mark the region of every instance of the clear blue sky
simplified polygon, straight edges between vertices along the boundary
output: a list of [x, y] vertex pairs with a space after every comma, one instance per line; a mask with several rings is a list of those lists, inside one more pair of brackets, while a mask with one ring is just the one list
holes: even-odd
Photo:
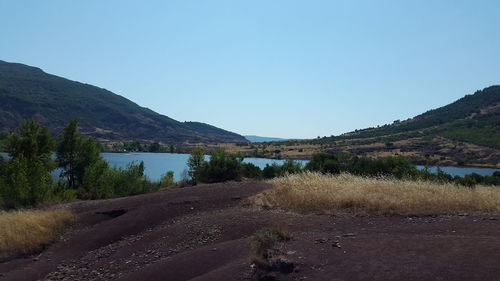
[[37, 66], [50, 73], [102, 87], [124, 96], [141, 105], [181, 121], [201, 121], [242, 134], [282, 137], [307, 138], [343, 133], [351, 130], [389, 123], [396, 119], [405, 119], [446, 104], [474, 91], [500, 82], [500, 1], [429, 0], [425, 1], [350, 1], [254, 1], [129, 1], [119, 0], [51, 1], [0, 0], [0, 59]]

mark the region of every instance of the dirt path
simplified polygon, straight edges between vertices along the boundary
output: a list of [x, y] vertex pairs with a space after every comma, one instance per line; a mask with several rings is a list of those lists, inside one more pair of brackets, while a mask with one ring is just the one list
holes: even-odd
[[165, 191], [126, 198], [70, 203], [71, 208], [78, 214], [78, 221], [70, 232], [60, 241], [39, 255], [11, 260], [0, 264], [0, 280], [174, 280], [251, 280], [249, 236], [257, 230], [265, 226], [287, 228], [294, 238], [286, 244], [284, 251], [289, 259], [294, 261], [298, 267], [295, 272], [276, 276], [281, 280], [500, 280], [500, 215], [494, 215], [416, 218], [384, 217], [343, 218], [315, 215], [297, 215], [265, 210], [256, 210], [240, 207], [239, 200], [271, 187], [261, 182], [245, 182], [208, 185]]

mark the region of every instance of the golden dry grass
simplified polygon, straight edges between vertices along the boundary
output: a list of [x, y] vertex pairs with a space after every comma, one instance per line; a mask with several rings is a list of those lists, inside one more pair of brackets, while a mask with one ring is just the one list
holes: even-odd
[[0, 260], [14, 255], [31, 253], [42, 250], [45, 246], [56, 240], [66, 226], [73, 220], [74, 216], [72, 212], [66, 209], [55, 209], [57, 210], [35, 211], [24, 211], [0, 212]]
[[457, 186], [453, 184], [441, 184], [429, 182], [399, 180], [384, 178], [368, 178], [345, 174], [337, 175], [328, 175], [309, 172], [275, 179], [268, 181], [276, 187], [248, 199], [250, 204], [268, 208], [275, 208], [295, 212], [306, 213], [369, 215], [441, 215], [448, 214], [500, 212], [500, 188], [494, 187], [478, 186], [473, 189]]

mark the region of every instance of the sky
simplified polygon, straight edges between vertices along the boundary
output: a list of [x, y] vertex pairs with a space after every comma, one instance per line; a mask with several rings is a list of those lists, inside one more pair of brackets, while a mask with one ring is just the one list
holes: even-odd
[[483, 88], [500, 83], [500, 1], [425, 0], [329, 1], [258, 0], [246, 1], [166, 1], [87, 0], [83, 1], [51, 0], [0, 0], [0, 60], [22, 63], [38, 67], [49, 73], [101, 87], [126, 97], [138, 104], [180, 121], [200, 121], [241, 134], [289, 138], [308, 138], [336, 135], [358, 129], [391, 123], [397, 119], [403, 120], [449, 103]]

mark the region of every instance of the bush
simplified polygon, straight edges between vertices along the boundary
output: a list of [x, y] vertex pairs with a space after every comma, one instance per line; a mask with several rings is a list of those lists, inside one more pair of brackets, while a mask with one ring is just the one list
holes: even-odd
[[287, 160], [281, 165], [280, 170], [281, 175], [288, 174], [293, 174], [298, 173], [302, 171], [302, 164], [299, 162], [292, 160]]
[[116, 170], [110, 168], [106, 161], [101, 159], [85, 169], [85, 171], [81, 187], [78, 189], [77, 194], [78, 198], [83, 199], [94, 199], [109, 198], [114, 196], [114, 188], [113, 184], [115, 181]]
[[119, 197], [135, 195], [156, 191], [160, 188], [160, 184], [149, 181], [144, 175], [144, 162], [137, 163], [130, 163], [126, 169], [122, 169], [110, 168], [108, 164], [103, 160], [101, 160], [86, 169], [82, 186], [78, 190], [78, 197], [82, 199], [98, 199]]
[[160, 184], [159, 182], [160, 187], [170, 187], [174, 185], [175, 184], [174, 177], [174, 172], [172, 171], [168, 171], [165, 175], [164, 174], [160, 180]]
[[263, 177], [266, 179], [271, 179], [277, 177], [281, 175], [280, 167], [277, 164], [273, 163], [272, 165], [266, 164], [266, 165], [263, 170]]
[[301, 172], [303, 169], [301, 163], [293, 160], [287, 160], [281, 165], [274, 163], [272, 165], [266, 164], [266, 166], [263, 170], [263, 177], [266, 179], [270, 179], [283, 176], [289, 174], [293, 174]]
[[241, 167], [243, 159], [243, 156], [239, 154], [229, 154], [222, 150], [213, 150], [210, 155], [210, 159], [208, 162], [204, 161], [199, 170], [199, 179], [201, 182], [210, 183], [220, 182], [234, 180], [241, 180]]
[[287, 232], [280, 229], [272, 228], [263, 228], [255, 232], [251, 237], [251, 245], [255, 255], [259, 256], [263, 258], [268, 258], [268, 254], [269, 254], [268, 250], [275, 249], [278, 243], [290, 240], [292, 236]]
[[251, 258], [253, 273], [256, 280], [275, 280], [274, 274], [271, 272], [292, 273], [295, 267], [295, 263], [284, 257], [286, 254], [282, 249], [285, 242], [291, 239], [291, 237], [289, 233], [279, 229], [271, 228], [263, 228], [254, 233], [251, 237], [251, 244], [253, 253], [252, 253]]
[[313, 159], [306, 165], [306, 170], [332, 174], [347, 173], [368, 176], [393, 176], [397, 178], [402, 178], [413, 175], [417, 172], [417, 168], [405, 158], [401, 156], [397, 156], [378, 159], [373, 159], [355, 156], [347, 153], [329, 154], [321, 153], [313, 155]]
[[241, 173], [242, 177], [250, 178], [255, 179], [261, 179], [263, 176], [262, 170], [257, 166], [251, 163], [242, 163], [241, 168]]

